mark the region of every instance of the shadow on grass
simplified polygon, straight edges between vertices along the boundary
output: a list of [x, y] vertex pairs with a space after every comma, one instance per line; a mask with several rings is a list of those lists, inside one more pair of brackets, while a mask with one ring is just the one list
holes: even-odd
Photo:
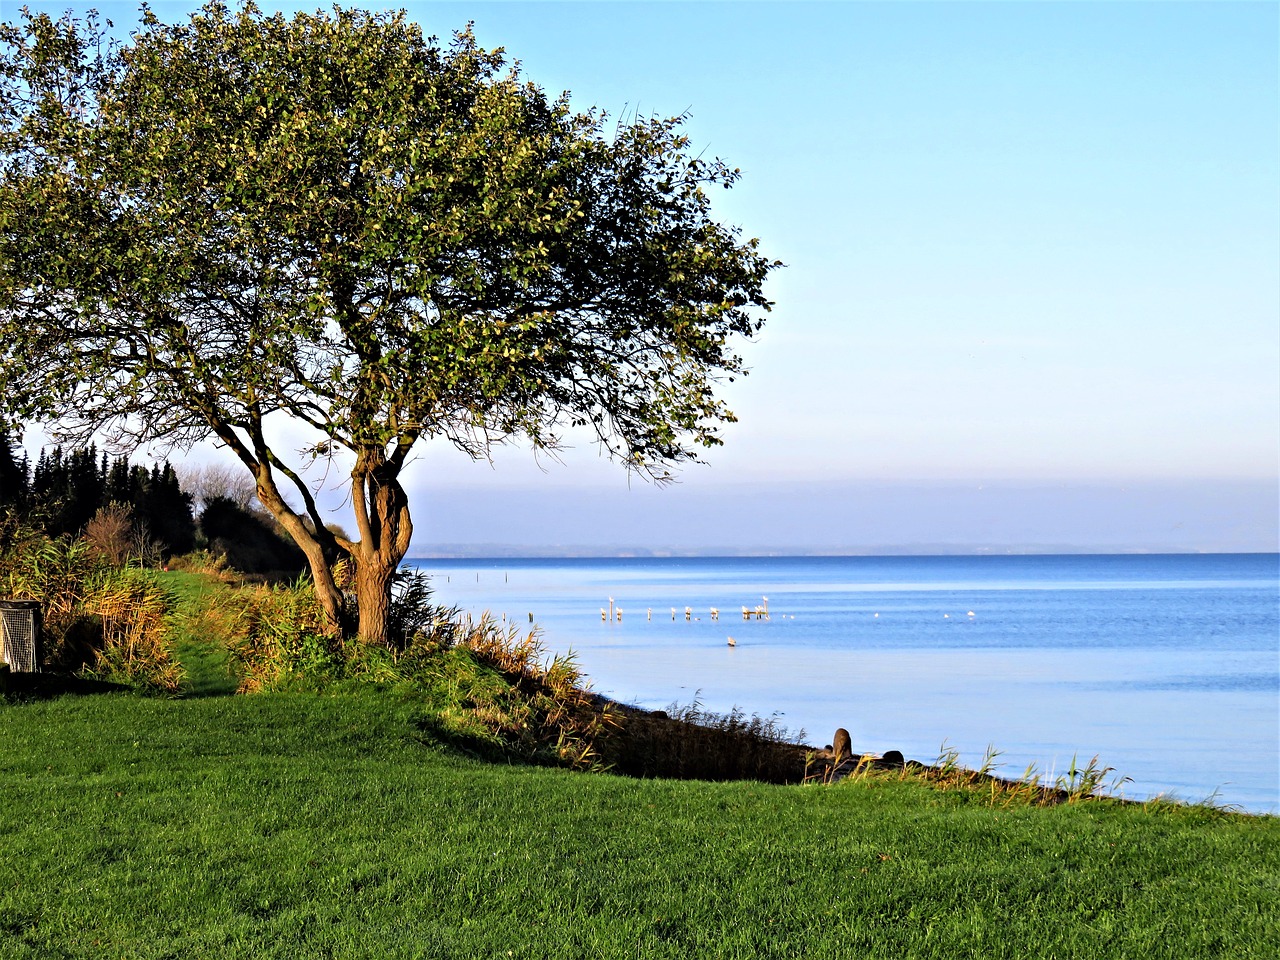
[[[575, 766], [632, 778], [715, 781], [749, 780], [777, 784], [798, 784], [806, 780], [808, 749], [795, 741], [774, 720], [745, 715], [738, 710], [722, 716], [701, 709], [698, 704], [653, 712], [595, 697], [597, 709], [611, 717], [588, 741], [576, 742], [577, 750], [588, 749], [592, 762]], [[421, 739], [480, 762], [565, 767], [565, 757], [547, 743], [536, 746], [510, 737], [463, 732], [429, 714], [415, 720]]]
[[537, 765], [535, 760], [515, 754], [499, 741], [472, 734], [464, 733], [450, 728], [431, 716], [420, 716], [415, 723], [423, 742], [440, 745], [470, 759], [491, 763], [526, 763]]
[[0, 693], [8, 701], [45, 700], [67, 695], [94, 695], [127, 692], [133, 689], [126, 685], [112, 682], [50, 672], [32, 673], [8, 673], [0, 673]]

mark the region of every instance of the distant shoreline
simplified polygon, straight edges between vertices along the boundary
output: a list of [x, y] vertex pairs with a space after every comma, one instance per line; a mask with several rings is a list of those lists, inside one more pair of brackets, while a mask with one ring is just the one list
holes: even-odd
[[1126, 548], [1075, 547], [1063, 545], [975, 548], [928, 545], [903, 547], [839, 548], [824, 550], [785, 548], [770, 550], [711, 548], [700, 550], [584, 546], [546, 547], [522, 545], [484, 544], [471, 547], [456, 545], [443, 545], [432, 549], [412, 550], [406, 560], [548, 559], [729, 559], [807, 557], [816, 558], [977, 557], [1054, 556], [1280, 556], [1280, 550], [1209, 550], [1130, 547]]

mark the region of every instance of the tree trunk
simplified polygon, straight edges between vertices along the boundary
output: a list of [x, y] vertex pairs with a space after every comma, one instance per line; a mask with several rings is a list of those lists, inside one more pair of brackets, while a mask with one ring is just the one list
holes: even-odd
[[[254, 435], [254, 450], [247, 448], [230, 427], [214, 422], [215, 433], [240, 457], [256, 478], [258, 500], [276, 517], [303, 551], [310, 566], [316, 594], [334, 635], [345, 641], [354, 633], [358, 643], [390, 646], [400, 640], [389, 636], [392, 581], [411, 541], [412, 525], [406, 494], [399, 482], [400, 459], [389, 460], [385, 450], [373, 444], [360, 451], [352, 471], [351, 497], [359, 534], [358, 542], [336, 537], [323, 528], [321, 518], [308, 489], [299, 477], [282, 466], [272, 457], [259, 428]], [[353, 567], [358, 616], [351, 618], [342, 590], [336, 581], [327, 548], [345, 551]], [[282, 498], [273, 476], [273, 463], [290, 477], [305, 501], [311, 526]]]
[[[251, 404], [249, 423], [239, 425], [248, 433], [251, 445], [244, 442], [233, 425], [219, 416], [215, 410], [207, 411], [207, 422], [214, 433], [246, 466], [254, 478], [258, 500], [280, 523], [303, 552], [310, 567], [315, 592], [325, 616], [330, 634], [344, 640], [350, 633], [351, 621], [343, 593], [335, 579], [331, 556], [340, 549], [356, 560], [352, 552], [355, 545], [344, 539], [340, 541], [325, 528], [312, 496], [300, 477], [277, 460], [266, 441], [262, 428], [262, 410]], [[278, 469], [293, 482], [304, 502], [312, 527], [287, 502], [278, 489], [273, 469]]]
[[360, 540], [353, 555], [356, 567], [356, 594], [358, 613], [357, 637], [360, 643], [390, 646], [401, 639], [389, 636], [389, 618], [393, 577], [408, 549], [412, 528], [407, 497], [398, 480], [399, 467], [387, 462], [381, 451], [360, 456], [353, 471], [353, 504], [360, 533]]
[[386, 645], [395, 638], [388, 637], [392, 579], [399, 562], [385, 562], [382, 557], [376, 555], [356, 565], [355, 579], [358, 619], [358, 638], [361, 643]]

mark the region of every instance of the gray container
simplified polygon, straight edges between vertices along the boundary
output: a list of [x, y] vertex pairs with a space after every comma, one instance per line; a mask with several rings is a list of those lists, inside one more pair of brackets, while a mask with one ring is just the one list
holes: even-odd
[[0, 660], [8, 665], [13, 673], [33, 673], [39, 670], [41, 607], [39, 601], [21, 600], [0, 600]]

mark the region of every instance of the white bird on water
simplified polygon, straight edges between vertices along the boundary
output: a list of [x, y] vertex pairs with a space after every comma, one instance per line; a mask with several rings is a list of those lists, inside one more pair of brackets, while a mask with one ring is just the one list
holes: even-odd
[[731, 636], [728, 637], [727, 645], [731, 647], [736, 647], [736, 643], [735, 639]]

